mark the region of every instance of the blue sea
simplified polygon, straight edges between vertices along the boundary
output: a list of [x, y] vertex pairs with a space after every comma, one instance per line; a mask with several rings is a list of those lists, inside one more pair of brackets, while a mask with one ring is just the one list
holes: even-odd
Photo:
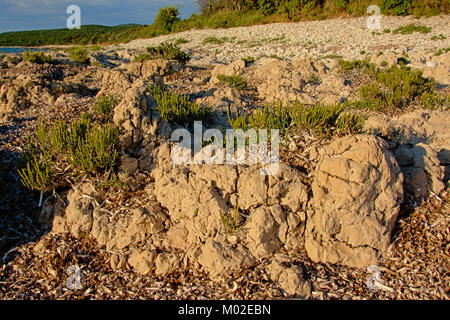
[[13, 54], [21, 53], [27, 51], [48, 51], [47, 49], [33, 48], [14, 47], [0, 47], [0, 53], [15, 53]]

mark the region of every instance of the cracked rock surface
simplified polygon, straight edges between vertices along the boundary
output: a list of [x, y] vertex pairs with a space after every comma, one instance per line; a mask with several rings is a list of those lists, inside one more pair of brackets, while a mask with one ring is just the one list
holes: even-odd
[[403, 198], [403, 176], [393, 154], [387, 150], [387, 144], [378, 137], [359, 135], [335, 140], [320, 150], [321, 157], [316, 168], [315, 178], [312, 184], [312, 191], [313, 195], [306, 225], [305, 244], [306, 250], [313, 261], [344, 264], [355, 267], [366, 267], [377, 263], [379, 254], [388, 247], [392, 230], [398, 214]]

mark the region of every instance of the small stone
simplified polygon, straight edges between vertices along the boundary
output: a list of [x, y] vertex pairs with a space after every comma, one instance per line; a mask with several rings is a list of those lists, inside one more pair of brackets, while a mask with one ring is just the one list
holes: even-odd
[[134, 158], [127, 155], [120, 157], [120, 161], [121, 165], [120, 166], [120, 170], [121, 170], [128, 173], [130, 175], [134, 173], [137, 169], [139, 164], [138, 160]]

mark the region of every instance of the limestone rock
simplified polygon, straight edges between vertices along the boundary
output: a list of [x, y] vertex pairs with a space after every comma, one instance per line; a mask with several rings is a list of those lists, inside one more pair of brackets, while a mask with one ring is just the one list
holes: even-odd
[[244, 246], [240, 245], [234, 246], [227, 245], [226, 242], [220, 241], [216, 241], [212, 238], [209, 238], [204, 245], [200, 248], [200, 252], [197, 259], [198, 263], [213, 277], [215, 277], [232, 274], [244, 268], [249, 267], [254, 264], [254, 259]]
[[175, 72], [178, 72], [181, 68], [178, 62], [174, 60], [157, 59], [153, 60], [147, 60], [143, 62], [133, 62], [129, 64], [127, 69], [128, 73], [135, 75], [137, 77], [151, 77], [155, 75], [163, 76], [168, 75]]
[[[44, 86], [44, 80], [45, 74], [41, 69], [40, 73], [38, 70], [36, 75], [25, 74], [21, 74], [14, 76], [2, 83], [0, 83], [0, 118], [9, 118], [17, 111], [23, 110], [33, 104], [43, 103], [45, 104], [52, 103], [54, 98], [50, 93], [47, 87]], [[49, 72], [52, 70], [44, 70], [44, 72]]]
[[425, 70], [423, 74], [423, 76], [427, 78], [431, 78], [435, 80], [439, 83], [445, 85], [450, 85], [450, 70], [449, 65], [439, 64], [441, 65], [432, 66], [428, 66]]
[[152, 250], [148, 249], [146, 250], [136, 249], [131, 252], [128, 258], [128, 264], [135, 269], [134, 270], [140, 274], [145, 275], [149, 274], [153, 270], [154, 266], [154, 261], [156, 256], [156, 252]]
[[419, 109], [409, 113], [393, 118], [381, 115], [375, 115], [366, 120], [365, 126], [368, 131], [383, 136], [389, 143], [400, 166], [405, 177], [405, 190], [415, 201], [419, 202], [428, 196], [430, 191], [438, 194], [444, 189], [448, 179], [449, 166], [450, 134], [448, 127], [448, 112], [436, 110], [432, 111]]
[[91, 230], [93, 222], [93, 215], [95, 208], [94, 198], [92, 196], [94, 192], [90, 184], [83, 184], [77, 190], [73, 190], [69, 192], [67, 197], [68, 201], [68, 205], [66, 211], [66, 222], [72, 235], [77, 238], [82, 238], [87, 236]]
[[155, 274], [158, 275], [166, 275], [178, 270], [181, 262], [181, 258], [180, 254], [174, 253], [159, 253], [155, 260]]
[[106, 96], [111, 95], [115, 97], [116, 99], [121, 100], [123, 96], [127, 89], [131, 87], [133, 80], [130, 76], [122, 71], [118, 70], [111, 70], [104, 73], [102, 81], [102, 87], [97, 96], [102, 96], [100, 95]]
[[243, 71], [245, 68], [245, 63], [243, 60], [239, 59], [227, 65], [217, 65], [211, 72], [211, 76], [210, 83], [213, 85], [217, 85], [220, 81], [217, 77], [218, 75], [231, 76], [241, 75]]
[[124, 268], [126, 264], [127, 259], [126, 258], [123, 254], [112, 254], [110, 260], [110, 264], [112, 269], [115, 270], [120, 270]]
[[305, 247], [309, 256], [313, 261], [343, 264], [354, 267], [365, 267], [376, 263], [379, 256], [387, 247], [390, 242], [390, 235], [397, 217], [400, 205], [403, 200], [403, 176], [392, 153], [387, 148], [387, 144], [382, 140], [373, 136], [358, 135], [335, 140], [321, 150], [321, 157], [315, 171], [315, 179], [312, 185], [313, 198], [311, 200], [311, 209], [308, 214], [305, 237]]
[[272, 208], [259, 208], [252, 212], [246, 223], [247, 235], [247, 245], [249, 249], [255, 257], [260, 259], [268, 257], [277, 251], [281, 246], [281, 242], [277, 237], [280, 226], [272, 215], [279, 215], [285, 222], [284, 214], [280, 206], [275, 206]]
[[299, 71], [294, 69], [292, 65], [285, 61], [273, 60], [275, 61], [269, 60], [267, 63], [260, 67], [255, 72], [255, 78], [262, 83], [257, 87], [259, 95], [268, 102], [276, 101], [279, 100], [284, 102], [291, 101], [295, 101], [296, 97], [301, 94], [306, 84], [306, 82], [302, 75]]
[[137, 170], [139, 163], [137, 159], [129, 156], [127, 155], [120, 157], [120, 169], [123, 171], [129, 173], [127, 174], [132, 174]]
[[310, 297], [312, 289], [310, 283], [303, 278], [303, 273], [301, 269], [297, 266], [290, 266], [289, 259], [286, 257], [281, 257], [280, 255], [276, 255], [272, 260], [266, 270], [270, 278], [273, 282], [278, 283], [281, 289], [286, 292], [287, 295], [293, 297], [298, 297], [306, 299]]
[[118, 104], [114, 110], [113, 120], [116, 125], [122, 127], [123, 134], [120, 136], [121, 146], [124, 150], [137, 144], [145, 140], [149, 141], [154, 139], [160, 127], [161, 118], [159, 116], [154, 107], [154, 100], [148, 88], [157, 80], [137, 80], [123, 95], [122, 101]]

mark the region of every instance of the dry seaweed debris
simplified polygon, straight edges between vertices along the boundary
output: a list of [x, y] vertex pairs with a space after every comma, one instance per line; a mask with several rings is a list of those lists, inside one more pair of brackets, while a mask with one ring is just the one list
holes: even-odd
[[[90, 240], [81, 241], [53, 234], [48, 234], [43, 237], [43, 244], [36, 248], [34, 242], [17, 248], [0, 268], [0, 299], [283, 299], [288, 298], [277, 284], [270, 281], [265, 271], [268, 260], [253, 269], [245, 270], [231, 279], [216, 281], [209, 280], [204, 274], [182, 271], [165, 277], [141, 276], [130, 270], [113, 271], [107, 263], [109, 252], [100, 249]], [[364, 270], [332, 265], [318, 264], [311, 262], [303, 252], [291, 262], [302, 268], [306, 277], [313, 286], [312, 299], [449, 299], [449, 216], [448, 193], [442, 199], [432, 198], [417, 208], [405, 209], [398, 222], [393, 244], [390, 249], [390, 254], [380, 267], [382, 282], [393, 291], [370, 290], [367, 286], [368, 273]], [[82, 276], [82, 290], [68, 290], [66, 284], [68, 278], [67, 269], [71, 265], [79, 265]]]

